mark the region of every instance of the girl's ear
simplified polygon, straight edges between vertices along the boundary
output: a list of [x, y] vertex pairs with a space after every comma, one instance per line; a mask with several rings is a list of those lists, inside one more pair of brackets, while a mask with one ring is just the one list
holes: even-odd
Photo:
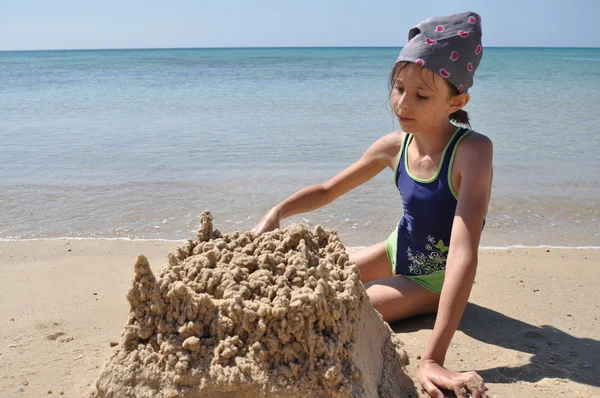
[[449, 102], [448, 113], [451, 114], [461, 109], [467, 105], [470, 100], [470, 95], [467, 93], [463, 93], [451, 97]]

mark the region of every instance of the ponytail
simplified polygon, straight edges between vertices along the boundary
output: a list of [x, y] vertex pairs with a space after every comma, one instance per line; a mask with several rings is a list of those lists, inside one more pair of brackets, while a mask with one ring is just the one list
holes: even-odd
[[469, 117], [467, 112], [461, 109], [449, 115], [449, 117], [450, 121], [467, 126], [467, 127], [471, 128], [471, 123], [470, 125]]

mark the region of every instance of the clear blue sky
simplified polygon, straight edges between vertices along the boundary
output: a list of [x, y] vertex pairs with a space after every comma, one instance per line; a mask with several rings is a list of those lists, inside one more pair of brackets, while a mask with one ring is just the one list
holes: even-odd
[[0, 50], [108, 48], [312, 46], [400, 46], [405, 43], [408, 29], [427, 17], [474, 10], [482, 16], [484, 46], [533, 46], [600, 47], [600, 0], [464, 0], [431, 1], [423, 0], [295, 0], [103, 0], [0, 0]]

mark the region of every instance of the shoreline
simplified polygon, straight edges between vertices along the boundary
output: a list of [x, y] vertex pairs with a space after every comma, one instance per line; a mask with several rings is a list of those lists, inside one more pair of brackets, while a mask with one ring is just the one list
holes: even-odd
[[[155, 238], [139, 238], [117, 237], [110, 238], [88, 237], [58, 237], [54, 238], [26, 238], [22, 239], [18, 238], [14, 239], [10, 238], [0, 238], [0, 242], [12, 243], [25, 242], [35, 242], [64, 241], [68, 240], [79, 241], [103, 241], [146, 242], [185, 243], [188, 239], [179, 240]], [[557, 245], [548, 245], [544, 244], [538, 245], [513, 244], [502, 246], [480, 246], [478, 250], [485, 251], [494, 251], [513, 250], [532, 249], [530, 250], [543, 249], [572, 250], [600, 250], [600, 246], [579, 246]], [[348, 249], [359, 250], [368, 246], [347, 246]]]

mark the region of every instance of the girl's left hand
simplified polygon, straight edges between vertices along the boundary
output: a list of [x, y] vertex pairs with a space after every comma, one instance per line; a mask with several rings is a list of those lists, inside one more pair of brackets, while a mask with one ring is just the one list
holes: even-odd
[[472, 398], [487, 398], [483, 379], [477, 373], [472, 371], [463, 373], [450, 371], [444, 368], [435, 361], [423, 359], [420, 363], [417, 378], [420, 384], [432, 398], [444, 398], [444, 394], [440, 390], [440, 388], [454, 391], [458, 398], [467, 398], [469, 393]]

